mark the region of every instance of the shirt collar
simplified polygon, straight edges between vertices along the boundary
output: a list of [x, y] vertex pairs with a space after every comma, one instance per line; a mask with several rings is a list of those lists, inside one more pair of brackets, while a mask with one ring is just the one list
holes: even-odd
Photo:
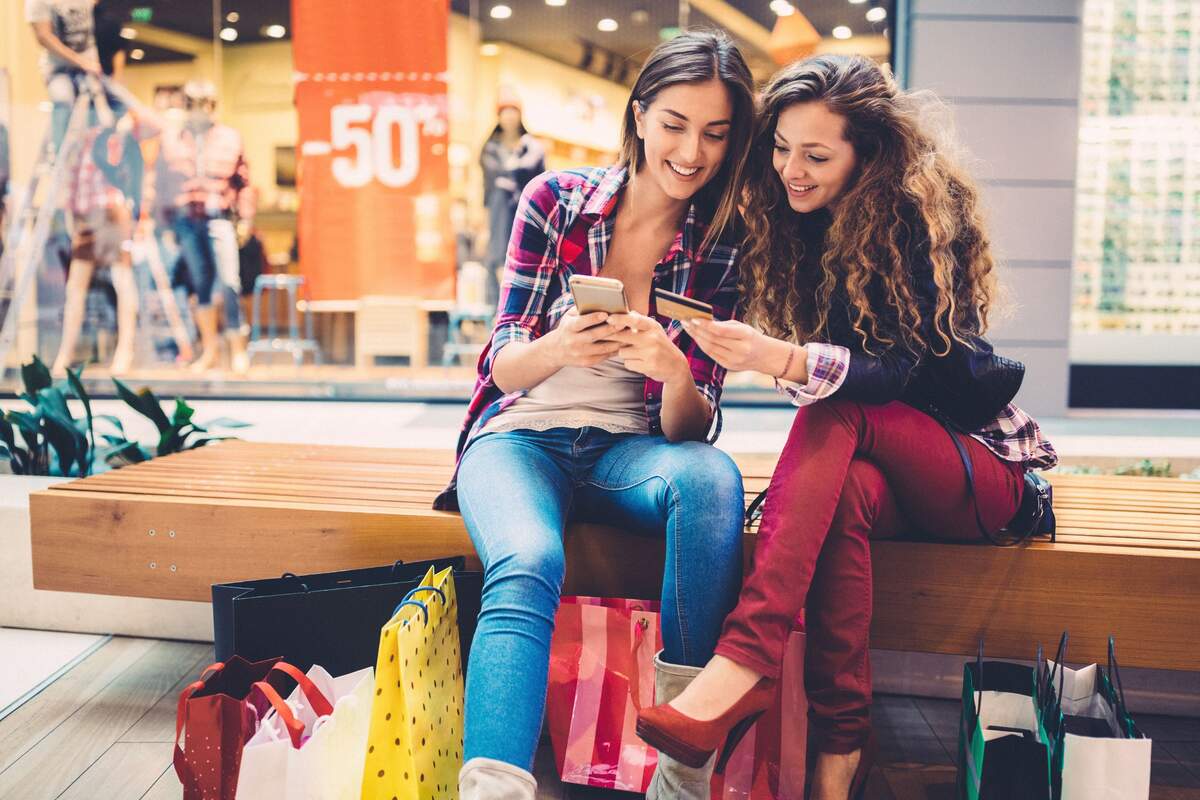
[[[610, 166], [583, 205], [581, 215], [588, 218], [593, 222], [609, 219], [615, 211], [618, 195], [628, 181], [628, 171], [623, 165]], [[664, 261], [670, 260], [677, 252], [682, 251], [687, 260], [694, 261], [699, 243], [703, 236], [703, 227], [699, 222], [696, 207], [693, 202], [689, 207], [681, 230], [669, 249]]]

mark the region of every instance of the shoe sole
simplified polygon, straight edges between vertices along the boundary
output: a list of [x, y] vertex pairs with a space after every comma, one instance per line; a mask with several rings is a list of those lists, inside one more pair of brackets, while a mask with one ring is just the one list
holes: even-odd
[[703, 768], [712, 756], [714, 751], [702, 751], [680, 741], [669, 735], [654, 728], [644, 726], [640, 720], [636, 728], [637, 735], [646, 743], [686, 766], [695, 769]]

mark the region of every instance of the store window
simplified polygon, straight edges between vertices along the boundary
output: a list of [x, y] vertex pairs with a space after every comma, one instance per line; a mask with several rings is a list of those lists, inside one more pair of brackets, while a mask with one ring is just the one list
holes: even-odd
[[1074, 296], [1071, 342], [1072, 406], [1195, 406], [1196, 397], [1174, 396], [1181, 391], [1195, 392], [1195, 368], [1200, 365], [1200, 8], [1196, 3], [1167, 0], [1085, 0], [1084, 33], [1075, 235]]
[[[5, 11], [1, 30], [23, 46], [0, 61], [0, 155], [2, 169], [6, 129], [16, 140], [3, 234], [10, 252], [0, 273], [1, 362], [9, 391], [16, 385], [15, 367], [36, 355], [49, 365], [80, 367], [96, 392], [111, 392], [111, 373], [164, 394], [368, 398], [465, 397], [494, 313], [507, 236], [520, 187], [539, 171], [613, 162], [627, 93], [645, 55], [660, 41], [694, 25], [723, 28], [737, 40], [759, 80], [794, 58], [817, 52], [852, 52], [891, 60], [892, 2], [748, 0], [418, 0], [402, 3], [319, 0], [100, 0], [92, 32], [106, 60], [115, 60], [114, 125], [93, 116], [66, 131], [70, 108], [48, 99], [41, 48], [35, 41], [22, 2]], [[76, 147], [56, 213], [44, 213], [44, 236], [17, 223], [41, 150], [36, 139], [56, 123]], [[35, 0], [29, 4], [69, 13], [89, 0]], [[24, 216], [36, 219], [37, 201]]]

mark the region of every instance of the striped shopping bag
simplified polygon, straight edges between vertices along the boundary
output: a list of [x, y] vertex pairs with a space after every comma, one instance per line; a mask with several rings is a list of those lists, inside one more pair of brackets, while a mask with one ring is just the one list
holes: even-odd
[[560, 778], [566, 783], [645, 793], [657, 763], [657, 753], [636, 736], [637, 707], [654, 704], [654, 655], [662, 648], [658, 602], [625, 599], [564, 596], [556, 617], [552, 642], [547, 705], [547, 721]]

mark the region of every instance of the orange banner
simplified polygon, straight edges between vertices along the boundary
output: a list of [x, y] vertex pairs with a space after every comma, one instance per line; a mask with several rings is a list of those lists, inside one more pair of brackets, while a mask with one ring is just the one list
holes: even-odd
[[407, 0], [403, 2], [292, 0], [293, 44], [300, 143], [298, 180], [300, 197], [298, 231], [301, 270], [310, 282], [314, 299], [356, 299], [364, 295], [395, 295], [426, 298], [452, 298], [454, 282], [453, 236], [448, 224], [448, 129], [447, 66], [449, 0]]

